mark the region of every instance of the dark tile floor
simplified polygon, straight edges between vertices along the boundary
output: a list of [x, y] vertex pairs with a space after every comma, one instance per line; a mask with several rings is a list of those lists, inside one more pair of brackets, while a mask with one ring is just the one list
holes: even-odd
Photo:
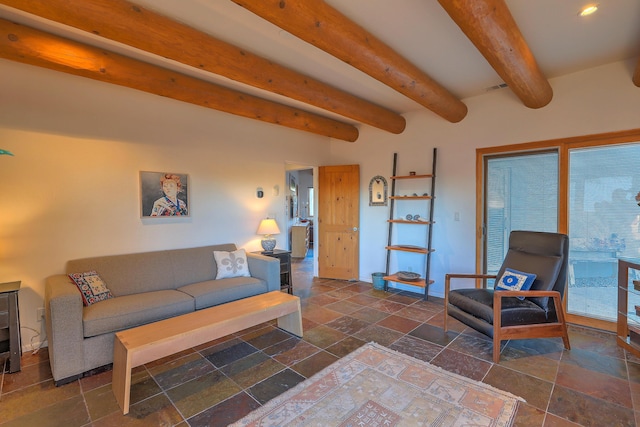
[[432, 298], [427, 302], [412, 294], [377, 292], [369, 283], [312, 279], [311, 259], [295, 260], [294, 293], [302, 298], [303, 307], [304, 339], [298, 339], [276, 328], [271, 322], [140, 367], [134, 370], [131, 413], [122, 416], [111, 391], [111, 371], [105, 372], [59, 387], [53, 385], [45, 347], [35, 355], [24, 354], [22, 372], [2, 375], [0, 386], [0, 426], [120, 426], [225, 426], [314, 374], [368, 341], [374, 341], [457, 373], [513, 393], [527, 400], [517, 411], [516, 426], [634, 426], [640, 415], [640, 361], [616, 346], [613, 334], [571, 326], [570, 336], [572, 351], [564, 351], [560, 339], [548, 339], [513, 341], [504, 347], [500, 364], [491, 363], [491, 341], [453, 320], [450, 333], [442, 331], [443, 308], [441, 299]]

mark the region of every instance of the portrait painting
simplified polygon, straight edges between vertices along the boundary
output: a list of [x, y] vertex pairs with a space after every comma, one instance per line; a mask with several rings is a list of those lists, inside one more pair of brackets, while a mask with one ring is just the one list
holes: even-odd
[[189, 216], [188, 175], [184, 174], [168, 172], [150, 172], [144, 171], [140, 173], [141, 217], [145, 218], [152, 217], [168, 217]]

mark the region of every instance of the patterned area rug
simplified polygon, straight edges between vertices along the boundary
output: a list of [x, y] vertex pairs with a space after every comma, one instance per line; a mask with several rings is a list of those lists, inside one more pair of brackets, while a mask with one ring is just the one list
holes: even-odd
[[419, 426], [511, 426], [520, 398], [491, 386], [446, 371], [438, 367], [373, 343], [368, 343], [295, 387], [275, 398], [237, 422], [232, 426], [364, 426], [368, 427]]

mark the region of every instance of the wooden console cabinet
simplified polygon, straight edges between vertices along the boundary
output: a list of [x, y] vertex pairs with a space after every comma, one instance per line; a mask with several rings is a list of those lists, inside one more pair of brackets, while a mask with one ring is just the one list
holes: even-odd
[[310, 226], [308, 222], [303, 224], [297, 224], [292, 226], [291, 231], [292, 234], [291, 239], [291, 256], [297, 258], [304, 258], [307, 253], [309, 245], [309, 238]]

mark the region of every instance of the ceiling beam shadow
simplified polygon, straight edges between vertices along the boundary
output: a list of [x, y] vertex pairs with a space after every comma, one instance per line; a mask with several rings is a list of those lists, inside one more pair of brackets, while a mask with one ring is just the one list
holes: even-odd
[[548, 104], [553, 96], [552, 88], [540, 69], [534, 57], [522, 35], [504, 0], [437, 0], [453, 20], [475, 46], [504, 81], [525, 105], [530, 108], [539, 108]]
[[404, 117], [390, 110], [333, 87], [322, 82], [284, 67], [150, 10], [124, 0], [95, 1], [77, 0], [0, 0], [1, 4], [143, 50], [195, 68], [223, 76], [236, 81], [290, 98], [396, 134], [402, 133], [406, 125]]
[[266, 100], [175, 72], [102, 49], [66, 39], [0, 18], [0, 58], [45, 68], [139, 90], [149, 93], [244, 117], [263, 121], [342, 140], [353, 142], [358, 138], [358, 129], [354, 126], [288, 106]]
[[322, 0], [231, 0], [239, 5], [305, 41], [338, 58], [406, 96], [451, 122], [459, 122], [467, 115], [467, 106], [421, 70], [373, 35]]

